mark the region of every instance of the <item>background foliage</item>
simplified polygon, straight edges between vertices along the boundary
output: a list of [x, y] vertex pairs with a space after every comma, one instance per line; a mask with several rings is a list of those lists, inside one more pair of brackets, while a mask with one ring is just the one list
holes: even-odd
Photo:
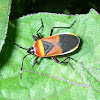
[[[28, 15], [25, 14], [35, 13], [39, 11], [43, 11], [72, 14], [77, 13], [87, 13], [89, 9], [92, 5], [97, 11], [99, 8], [97, 2], [96, 4], [91, 1], [86, 1], [91, 3], [87, 8], [87, 2], [84, 7], [82, 6], [84, 3], [77, 5], [78, 0], [76, 1], [73, 0], [60, 2], [43, 0], [42, 1], [36, 0], [38, 1], [32, 0], [27, 1], [25, 0], [13, 0], [10, 18], [10, 22], [9, 20], [9, 16], [11, 1], [9, 0], [1, 0], [0, 10], [0, 18], [2, 19], [0, 23], [0, 27], [2, 27], [0, 31], [0, 45], [2, 50], [0, 54], [0, 100], [6, 100], [10, 99], [15, 100], [42, 100], [40, 99], [56, 100], [100, 100], [100, 59], [100, 15], [93, 9], [90, 10], [88, 14], [74, 15], [53, 14], [49, 13], [40, 13]], [[74, 69], [73, 69], [67, 64], [57, 64], [49, 58], [40, 58], [34, 68], [30, 68], [35, 58], [36, 57], [32, 55], [27, 57], [24, 62], [24, 67], [22, 80], [19, 79], [19, 73], [23, 57], [27, 52], [19, 48], [5, 40], [6, 34], [7, 34], [7, 38], [16, 43], [22, 46], [27, 48], [34, 45], [35, 41], [32, 38], [32, 34], [36, 35], [36, 32], [41, 25], [40, 18], [42, 18], [44, 23], [44, 28], [40, 32], [43, 37], [49, 37], [50, 29], [55, 26], [70, 26], [76, 19], [76, 22], [71, 29], [55, 29], [53, 34], [60, 32], [72, 32], [79, 36], [81, 40], [80, 47], [74, 52], [70, 54], [57, 57], [61, 60], [69, 56], [79, 61], [77, 63], [71, 60], [67, 60], [73, 65]], [[9, 21], [8, 33], [7, 32], [8, 21]], [[5, 43], [2, 49], [2, 43]], [[87, 10], [83, 10], [83, 8], [86, 9]], [[20, 18], [20, 16], [24, 16]]]
[[15, 19], [20, 17], [21, 16], [34, 13], [43, 12], [47, 12], [67, 14], [79, 14], [88, 13], [91, 8], [93, 8], [99, 12], [100, 14], [100, 0], [81, 0], [81, 3], [80, 0], [13, 0], [12, 3], [12, 9], [10, 17], [10, 19]]

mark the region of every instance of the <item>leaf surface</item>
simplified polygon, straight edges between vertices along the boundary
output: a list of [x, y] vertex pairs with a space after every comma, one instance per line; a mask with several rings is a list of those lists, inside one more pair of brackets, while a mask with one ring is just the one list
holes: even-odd
[[46, 13], [41, 13], [24, 16], [20, 18], [9, 23], [8, 35], [7, 38], [23, 47], [29, 48], [29, 47], [34, 45], [35, 41], [32, 39], [32, 35], [36, 35], [37, 30], [41, 27], [41, 23], [40, 19], [42, 18], [44, 24], [44, 28], [40, 30], [40, 35], [41, 33], [42, 37], [46, 37], [50, 35], [51, 28], [55, 26], [70, 26], [76, 19], [76, 23], [69, 29], [55, 29], [53, 33], [54, 34], [60, 33], [63, 32], [70, 32], [74, 33], [78, 36], [79, 36], [81, 40], [79, 48], [74, 52], [70, 54], [62, 56], [58, 56], [57, 58], [61, 60], [61, 61], [68, 56], [72, 57], [73, 58], [78, 61], [77, 63], [71, 60], [68, 60], [72, 65], [75, 68], [73, 69], [67, 64], [58, 64], [52, 61], [51, 58], [39, 58], [36, 65], [32, 69], [33, 60], [35, 59], [35, 55], [31, 55], [26, 58], [25, 59], [24, 64], [24, 68], [22, 76], [22, 80], [20, 80], [19, 75], [21, 65], [23, 57], [28, 53], [26, 51], [21, 49], [7, 41], [6, 42], [0, 55], [0, 74], [1, 72], [0, 79], [0, 98], [3, 99], [11, 99], [16, 100], [14, 99], [23, 100], [39, 100], [41, 99], [56, 100], [99, 100], [100, 98], [100, 15], [96, 12], [92, 8], [88, 14], [76, 15], [72, 15], [72, 16], [56, 14]]
[[3, 44], [5, 43], [5, 40], [7, 32], [8, 24], [9, 20], [10, 6], [11, 8], [10, 4], [11, 6], [11, 0], [0, 0], [0, 52], [1, 52]]

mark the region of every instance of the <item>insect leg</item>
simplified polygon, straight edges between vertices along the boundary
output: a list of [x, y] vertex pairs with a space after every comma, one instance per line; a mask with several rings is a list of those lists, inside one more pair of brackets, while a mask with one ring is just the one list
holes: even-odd
[[[24, 59], [30, 54], [28, 54], [24, 56], [22, 62], [22, 66], [20, 72], [20, 79], [22, 79], [22, 75], [23, 65]], [[33, 63], [33, 64], [32, 68], [36, 63], [36, 62], [39, 57], [40, 56], [37, 56]]]
[[42, 23], [41, 27], [37, 30], [37, 35], [39, 39], [41, 39], [41, 35], [38, 33], [43, 26], [44, 28], [43, 21], [41, 18], [41, 25]]
[[68, 57], [66, 58], [62, 61], [62, 63], [68, 59], [70, 59], [76, 62], [78, 61], [70, 57]]
[[51, 30], [50, 36], [52, 36], [53, 30], [56, 28], [71, 28], [74, 24], [76, 21], [75, 21], [68, 27], [53, 27]]
[[38, 40], [38, 37], [37, 37], [33, 35], [32, 34], [32, 38], [36, 41]]
[[20, 72], [20, 79], [22, 79], [22, 75], [23, 65], [24, 59], [30, 54], [28, 54], [24, 56], [22, 62], [22, 66]]
[[34, 64], [35, 66], [37, 59], [38, 61], [39, 56], [37, 56], [33, 62], [32, 68], [33, 66], [34, 68]]
[[75, 61], [76, 63], [77, 61], [76, 60], [70, 57], [65, 58], [63, 61], [59, 61], [54, 55], [53, 57], [50, 57], [57, 63], [67, 63], [74, 69], [72, 65], [67, 61], [65, 60], [70, 59], [71, 59]]

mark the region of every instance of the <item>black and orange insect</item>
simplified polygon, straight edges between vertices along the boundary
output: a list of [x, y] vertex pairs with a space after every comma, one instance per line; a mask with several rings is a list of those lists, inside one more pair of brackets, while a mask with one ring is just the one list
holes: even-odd
[[73, 58], [69, 57], [68, 57], [62, 61], [59, 61], [56, 57], [56, 56], [61, 55], [67, 54], [72, 52], [76, 50], [78, 48], [80, 41], [79, 37], [73, 33], [68, 32], [60, 33], [53, 35], [51, 34], [53, 34], [53, 30], [56, 28], [71, 28], [74, 24], [77, 21], [75, 21], [68, 27], [53, 27], [51, 30], [50, 35], [49, 37], [41, 38], [41, 35], [38, 33], [43, 26], [43, 22], [41, 18], [41, 23], [42, 23], [41, 27], [37, 30], [37, 37], [33, 35], [32, 38], [37, 42], [34, 45], [27, 49], [20, 46], [14, 43], [7, 39], [9, 41], [19, 47], [23, 49], [27, 50], [27, 52], [28, 54], [23, 57], [22, 65], [20, 73], [20, 78], [22, 78], [22, 74], [23, 62], [26, 57], [27, 56], [31, 54], [34, 55], [36, 55], [36, 57], [33, 63], [33, 64], [32, 68], [36, 63], [36, 61], [37, 61], [39, 57], [50, 57], [57, 63], [67, 63], [71, 65], [68, 61], [66, 61], [68, 58], [74, 60]]

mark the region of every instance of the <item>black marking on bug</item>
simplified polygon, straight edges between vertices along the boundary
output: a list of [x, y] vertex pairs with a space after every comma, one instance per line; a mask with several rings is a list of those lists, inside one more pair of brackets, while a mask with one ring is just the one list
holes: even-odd
[[48, 42], [42, 40], [43, 46], [44, 46], [45, 54], [46, 55], [54, 46], [54, 45]]
[[79, 40], [76, 36], [69, 34], [63, 34], [61, 35], [60, 33], [59, 37], [59, 41], [58, 46], [60, 46], [62, 49], [63, 54], [64, 53], [69, 51], [73, 49], [78, 45], [79, 41]]

